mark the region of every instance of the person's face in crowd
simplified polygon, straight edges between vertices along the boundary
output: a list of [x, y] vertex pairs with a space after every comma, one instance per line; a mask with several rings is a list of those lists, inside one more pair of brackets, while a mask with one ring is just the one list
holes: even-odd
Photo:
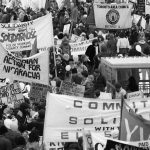
[[101, 74], [99, 72], [94, 72], [94, 77], [97, 77]]
[[95, 41], [94, 46], [98, 46], [98, 42], [96, 42]]
[[82, 40], [86, 40], [86, 35], [83, 35], [81, 36]]
[[145, 40], [145, 36], [143, 35], [139, 37], [139, 40]]
[[94, 76], [93, 75], [89, 75], [88, 78], [89, 82], [93, 82], [94, 80]]
[[70, 68], [74, 68], [74, 61], [69, 61], [69, 65], [72, 67]]
[[24, 110], [26, 111], [24, 112], [28, 112], [26, 113], [30, 114], [30, 108], [28, 108]]
[[61, 64], [61, 60], [60, 59], [56, 59], [56, 65], [57, 65]]
[[98, 41], [101, 42], [102, 42], [102, 38], [98, 38]]
[[89, 37], [89, 39], [93, 39], [94, 38], [94, 34], [90, 34]]
[[87, 82], [86, 87], [86, 88], [90, 89], [93, 88], [93, 83], [91, 82]]
[[116, 91], [119, 92], [120, 92], [121, 88], [116, 88]]
[[25, 139], [27, 143], [28, 141], [29, 136], [28, 131], [24, 131], [22, 134], [22, 135]]

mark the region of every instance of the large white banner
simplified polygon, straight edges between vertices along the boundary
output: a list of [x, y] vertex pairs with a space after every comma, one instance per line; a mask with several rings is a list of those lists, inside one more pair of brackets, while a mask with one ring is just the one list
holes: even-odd
[[108, 4], [94, 3], [94, 8], [95, 20], [96, 26], [97, 28], [110, 29], [122, 29], [131, 28], [132, 24], [132, 19], [131, 14], [132, 4]]
[[52, 94], [48, 93], [47, 98], [46, 115], [45, 119], [44, 140], [47, 144], [50, 141], [57, 141], [61, 142], [68, 141], [74, 141], [78, 139], [78, 137], [82, 135], [82, 129], [99, 132], [103, 135], [105, 131], [107, 135], [108, 133], [109, 135], [112, 130], [118, 130], [120, 119], [120, 100], [109, 100], [101, 101], [98, 99], [87, 99], [87, 98], [71, 96], [63, 95]]
[[32, 56], [33, 57], [25, 58], [21, 59], [16, 57], [9, 52], [10, 51], [5, 50], [1, 44], [0, 45], [0, 78], [9, 78], [11, 81], [16, 80], [32, 83], [32, 82], [44, 84], [49, 85], [49, 51], [42, 52]]
[[33, 21], [19, 23], [15, 24], [13, 23], [5, 24], [1, 23], [0, 26], [0, 42], [4, 47], [6, 49], [10, 51], [18, 51], [31, 50], [34, 43], [37, 38], [37, 47], [39, 51], [43, 51], [48, 49], [51, 45], [52, 47], [54, 42], [53, 39], [53, 32], [52, 19], [51, 14], [48, 15], [44, 16]]
[[[48, 93], [47, 98], [46, 115], [45, 119], [44, 136], [44, 141], [47, 143], [54, 141], [52, 142], [61, 142], [76, 141], [82, 134], [82, 129], [86, 130], [90, 130], [92, 132], [97, 132], [101, 135], [107, 137], [113, 137], [115, 133], [117, 138], [119, 133], [118, 128], [120, 125], [120, 118], [121, 100], [110, 100], [90, 99], [86, 98], [78, 97], [63, 95], [52, 94]], [[132, 100], [126, 100], [126, 101], [130, 107], [134, 109], [137, 113], [142, 115], [145, 119], [149, 119], [150, 121], [150, 109], [149, 111], [150, 103], [150, 99], [136, 99]]]

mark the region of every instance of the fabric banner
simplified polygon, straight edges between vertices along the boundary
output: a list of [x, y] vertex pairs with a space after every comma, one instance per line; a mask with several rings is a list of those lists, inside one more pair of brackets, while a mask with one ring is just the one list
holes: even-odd
[[48, 91], [50, 91], [50, 87], [47, 85], [45, 85], [37, 83], [32, 83], [32, 84], [29, 96], [31, 101], [35, 102], [46, 101], [47, 90]]
[[16, 108], [16, 107], [20, 107], [19, 106], [23, 101], [24, 103], [24, 98], [18, 82], [16, 82], [12, 84], [9, 84], [0, 88], [0, 103], [8, 105], [8, 104]]
[[74, 59], [78, 58], [79, 55], [85, 55], [86, 49], [87, 51], [88, 46], [92, 44], [92, 41], [95, 39], [89, 39], [91, 40], [87, 40], [79, 42], [74, 43], [70, 43], [71, 47], [71, 54], [72, 54]]
[[139, 141], [148, 140], [150, 137], [150, 121], [145, 120], [142, 116], [136, 114], [131, 110], [132, 111], [128, 111], [125, 104], [124, 104], [122, 112], [121, 131], [120, 129], [120, 139], [124, 141]]
[[149, 110], [150, 106], [150, 98], [143, 98], [139, 99], [130, 99], [130, 101], [126, 101], [127, 105], [134, 110], [135, 113], [136, 111], [136, 114], [140, 115], [145, 119], [150, 120], [150, 108]]
[[120, 119], [120, 100], [112, 100], [99, 101], [99, 99], [91, 99], [80, 97], [52, 94], [48, 93], [47, 98], [46, 114], [45, 119], [44, 136], [44, 140], [47, 141], [72, 141], [77, 140], [77, 138], [82, 133], [78, 133], [77, 131], [82, 132], [82, 129], [93, 131], [100, 132], [102, 133], [106, 131], [106, 135], [107, 134], [113, 130], [118, 130]]
[[[119, 142], [118, 142], [111, 140], [107, 140], [107, 144], [106, 145], [105, 150], [116, 149], [124, 149], [122, 150], [129, 149], [133, 149], [140, 150], [144, 150], [144, 148], [137, 147], [132, 145], [126, 144]], [[146, 149], [145, 148], [145, 150], [146, 150]]]
[[84, 95], [85, 90], [85, 86], [80, 85], [76, 84], [73, 84], [69, 82], [62, 82], [60, 88], [60, 93], [66, 95], [74, 96], [78, 96], [83, 97]]
[[37, 48], [39, 51], [43, 51], [48, 49], [51, 45], [52, 47], [54, 42], [53, 37], [53, 33], [52, 18], [50, 13], [49, 15], [47, 15], [32, 21], [19, 23], [14, 24], [14, 23], [5, 24], [1, 23], [0, 26], [0, 42], [4, 47], [6, 49], [13, 52], [18, 51], [31, 50], [36, 39], [37, 39]]
[[47, 85], [49, 84], [49, 54], [48, 56], [49, 51], [47, 51], [40, 53], [28, 58], [24, 58], [22, 59], [18, 58], [13, 55], [8, 51], [3, 48], [1, 44], [0, 45], [0, 78], [8, 78], [12, 81], [15, 80], [32, 83], [32, 82], [39, 83]]
[[[118, 129], [120, 125], [120, 115], [121, 101], [119, 100], [107, 100], [91, 99], [80, 97], [52, 94], [48, 93], [47, 98], [46, 114], [45, 118], [44, 137], [45, 141], [50, 142], [50, 141], [65, 142], [69, 142], [76, 141], [81, 134], [82, 136], [82, 129], [89, 130], [92, 132], [97, 132], [101, 134], [102, 136], [109, 137], [115, 136], [117, 138], [119, 133]], [[130, 101], [126, 100], [128, 104], [129, 105], [137, 111], [137, 113], [145, 117], [148, 117], [150, 113], [149, 107], [150, 105], [150, 99], [134, 99]]]
[[91, 132], [92, 138], [92, 142], [94, 146], [94, 149], [97, 150], [104, 150], [107, 144], [107, 140], [108, 141], [112, 140], [110, 141], [115, 142], [122, 144], [130, 145], [143, 148], [149, 149], [150, 145], [150, 141], [146, 140], [148, 141], [142, 141], [132, 142], [128, 142], [114, 139], [102, 136], [98, 133]]
[[6, 84], [6, 78], [0, 78], [0, 87], [7, 85]]
[[81, 37], [74, 34], [72, 34], [70, 42], [74, 43], [77, 42], [81, 42]]
[[96, 26], [97, 28], [108, 29], [124, 29], [131, 28], [132, 24], [131, 9], [132, 11], [132, 4], [108, 4], [94, 3], [94, 10]]

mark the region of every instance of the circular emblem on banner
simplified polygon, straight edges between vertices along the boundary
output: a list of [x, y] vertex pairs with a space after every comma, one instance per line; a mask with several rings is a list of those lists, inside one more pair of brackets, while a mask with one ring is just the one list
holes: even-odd
[[111, 10], [110, 9], [106, 15], [106, 18], [107, 22], [113, 25], [117, 23], [119, 20], [120, 16], [118, 11], [114, 9]]

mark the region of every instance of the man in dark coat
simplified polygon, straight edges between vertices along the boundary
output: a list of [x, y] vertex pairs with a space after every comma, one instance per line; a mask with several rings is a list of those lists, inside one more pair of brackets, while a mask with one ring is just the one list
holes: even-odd
[[106, 80], [104, 76], [102, 75], [98, 69], [95, 69], [94, 72], [94, 82], [93, 80], [94, 84], [94, 91], [99, 91], [104, 92], [105, 90], [106, 84]]
[[99, 40], [95, 39], [92, 41], [92, 45], [90, 45], [87, 49], [85, 53], [86, 57], [87, 55], [90, 61], [89, 63], [90, 69], [89, 70], [93, 68], [94, 64], [94, 58], [100, 51], [99, 50], [98, 41]]

